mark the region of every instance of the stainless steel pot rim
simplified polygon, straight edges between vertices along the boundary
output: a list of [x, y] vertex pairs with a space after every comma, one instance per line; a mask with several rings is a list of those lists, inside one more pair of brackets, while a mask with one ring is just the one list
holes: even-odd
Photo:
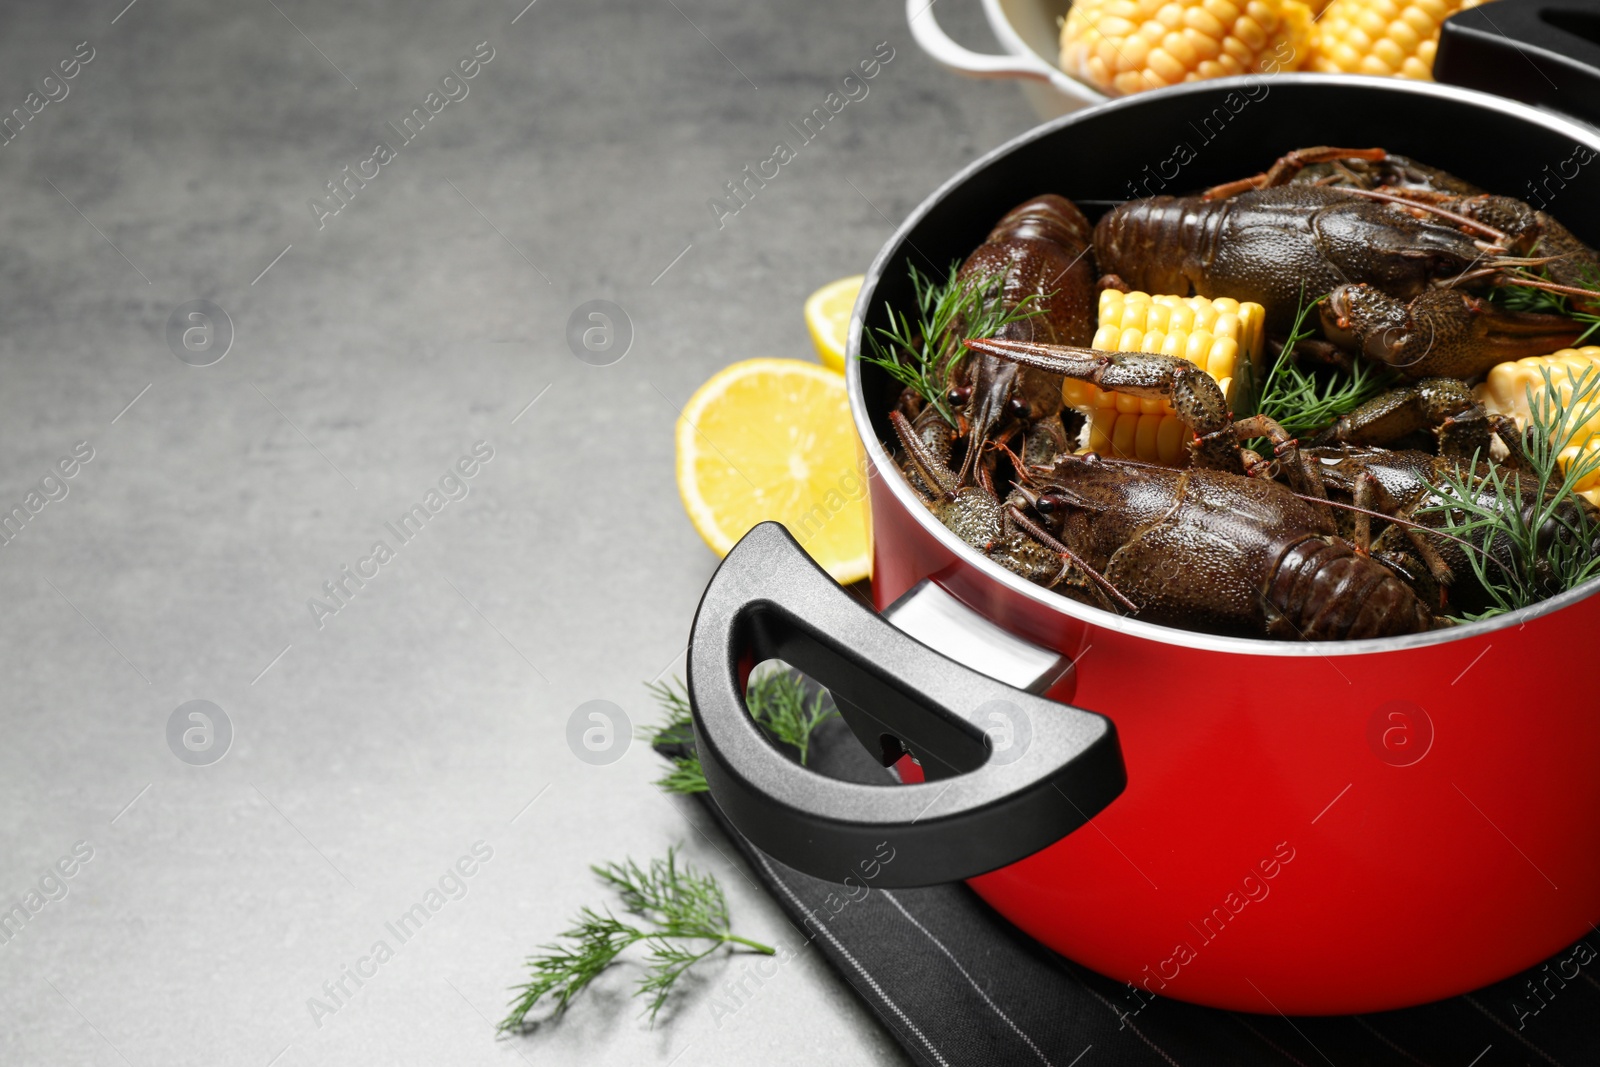
[[[1256, 87], [1263, 82], [1375, 88], [1390, 92], [1465, 101], [1559, 133], [1600, 153], [1600, 137], [1594, 129], [1547, 111], [1480, 91], [1431, 83], [1368, 76], [1286, 73], [1268, 76], [1244, 76], [1187, 83], [1106, 102], [1047, 122], [989, 151], [940, 185], [903, 221], [872, 261], [851, 319], [846, 371], [849, 399], [857, 432], [875, 469], [887, 473], [898, 470], [875, 433], [866, 404], [859, 366], [862, 324], [883, 273], [910, 232], [952, 190], [1022, 146], [1109, 111], [1146, 106], [1154, 99], [1173, 99], [1235, 87]], [[886, 484], [903, 507], [938, 541], [1001, 585], [1047, 609], [1104, 628], [1161, 643], [1228, 653], [1263, 656], [1349, 656], [1401, 651], [1471, 639], [1535, 620], [1600, 592], [1600, 578], [1546, 601], [1484, 621], [1404, 636], [1356, 641], [1288, 641], [1224, 636], [1159, 625], [1125, 617], [1078, 602], [1031, 583], [977, 553], [936, 520], [903, 477], [885, 477]]]

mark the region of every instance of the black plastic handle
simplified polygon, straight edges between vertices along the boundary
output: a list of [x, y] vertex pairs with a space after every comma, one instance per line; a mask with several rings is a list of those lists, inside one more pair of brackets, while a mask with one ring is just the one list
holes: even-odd
[[[835, 882], [892, 848], [893, 861], [879, 865], [872, 884], [888, 888], [922, 886], [968, 878], [1022, 859], [1077, 829], [1121, 793], [1127, 779], [1113, 723], [1101, 716], [1023, 692], [960, 665], [906, 635], [851, 597], [811, 560], [782, 526], [768, 521], [752, 529], [726, 557], [705, 591], [695, 619], [687, 664], [697, 747], [712, 795], [734, 826], [768, 854], [806, 873]], [[808, 770], [779, 753], [750, 718], [743, 698], [740, 668], [770, 658], [780, 658], [830, 688], [858, 736], [879, 734], [881, 751], [909, 750], [918, 757], [931, 780], [920, 784], [881, 787], [838, 781]], [[1026, 740], [997, 758], [976, 720], [998, 708]]]
[[1500, 0], [1453, 14], [1443, 25], [1434, 65], [1434, 76], [1437, 81], [1481, 90], [1548, 107], [1593, 124], [1600, 123], [1600, 0]]

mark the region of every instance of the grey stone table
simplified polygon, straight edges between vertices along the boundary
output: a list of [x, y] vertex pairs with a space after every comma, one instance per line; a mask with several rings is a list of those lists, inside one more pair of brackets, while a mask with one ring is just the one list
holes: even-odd
[[[721, 365], [756, 354], [810, 358], [800, 305], [818, 284], [861, 270], [895, 223], [951, 171], [1033, 121], [1014, 87], [958, 81], [914, 49], [897, 2], [738, 3], [733, 0], [468, 0], [330, 5], [294, 0], [9, 3], [0, 14], [0, 375], [0, 589], [4, 694], [0, 709], [0, 1063], [168, 1065], [902, 1062], [895, 1045], [813, 953], [803, 953], [729, 1015], [709, 1008], [736, 959], [651, 1030], [619, 975], [557, 1026], [510, 1042], [492, 1035], [524, 956], [597, 896], [588, 863], [661, 853], [673, 841], [727, 884], [737, 923], [755, 938], [788, 942], [794, 934], [694, 807], [657, 793], [655, 758], [637, 742], [605, 766], [582, 762], [567, 744], [568, 720], [585, 701], [608, 700], [637, 722], [654, 717], [643, 683], [679, 670], [691, 612], [715, 562], [683, 516], [672, 477], [675, 407]], [[620, 320], [609, 355], [574, 358], [568, 318], [591, 299], [620, 304], [632, 325], [625, 358]], [[894, 58], [807, 144], [792, 131], [882, 41]], [[736, 214], [708, 206], [781, 140], [796, 153]], [[953, 0], [943, 19], [981, 44], [975, 5]]]

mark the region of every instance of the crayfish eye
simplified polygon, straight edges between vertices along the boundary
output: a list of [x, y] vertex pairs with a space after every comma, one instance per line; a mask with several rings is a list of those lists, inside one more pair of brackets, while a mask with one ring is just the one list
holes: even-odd
[[1039, 496], [1035, 505], [1036, 510], [1042, 514], [1048, 515], [1058, 511], [1064, 510], [1071, 504], [1063, 495], [1048, 492]]
[[1026, 401], [1018, 397], [1012, 397], [1007, 404], [1007, 410], [1013, 417], [1022, 418], [1028, 415], [1030, 411], [1030, 406]]
[[973, 390], [969, 384], [950, 388], [947, 393], [947, 402], [954, 406], [963, 406], [970, 400]]

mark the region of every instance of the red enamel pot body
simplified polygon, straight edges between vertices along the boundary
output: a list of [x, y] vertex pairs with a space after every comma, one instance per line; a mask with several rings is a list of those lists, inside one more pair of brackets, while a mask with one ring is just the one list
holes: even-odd
[[[1590, 667], [1600, 623], [1595, 584], [1508, 617], [1405, 638], [1318, 644], [1227, 638], [1144, 624], [1073, 602], [1022, 580], [968, 549], [930, 515], [883, 449], [894, 383], [858, 358], [863, 328], [885, 325], [884, 307], [908, 308], [907, 264], [940, 270], [966, 255], [1010, 206], [1049, 191], [1087, 202], [1187, 191], [1261, 170], [1282, 152], [1304, 145], [1376, 145], [1444, 168], [1494, 191], [1529, 197], [1542, 173], [1600, 145], [1596, 131], [1497, 97], [1443, 86], [1346, 77], [1289, 76], [1179, 86], [1080, 112], [1033, 131], [977, 161], [925, 200], [875, 260], [855, 313], [848, 373], [852, 406], [869, 473], [874, 597], [881, 610], [926, 579], [1005, 631], [1071, 658], [1076, 665], [1047, 695], [1110, 718], [1123, 747], [1127, 788], [1084, 826], [1023, 860], [971, 879], [971, 887], [1015, 925], [1058, 953], [1130, 984], [1129, 1008], [1147, 992], [1234, 1010], [1295, 1014], [1379, 1011], [1459, 994], [1503, 978], [1560, 950], [1600, 920], [1600, 699]], [[1547, 193], [1548, 209], [1592, 244], [1600, 239], [1600, 164]]]

